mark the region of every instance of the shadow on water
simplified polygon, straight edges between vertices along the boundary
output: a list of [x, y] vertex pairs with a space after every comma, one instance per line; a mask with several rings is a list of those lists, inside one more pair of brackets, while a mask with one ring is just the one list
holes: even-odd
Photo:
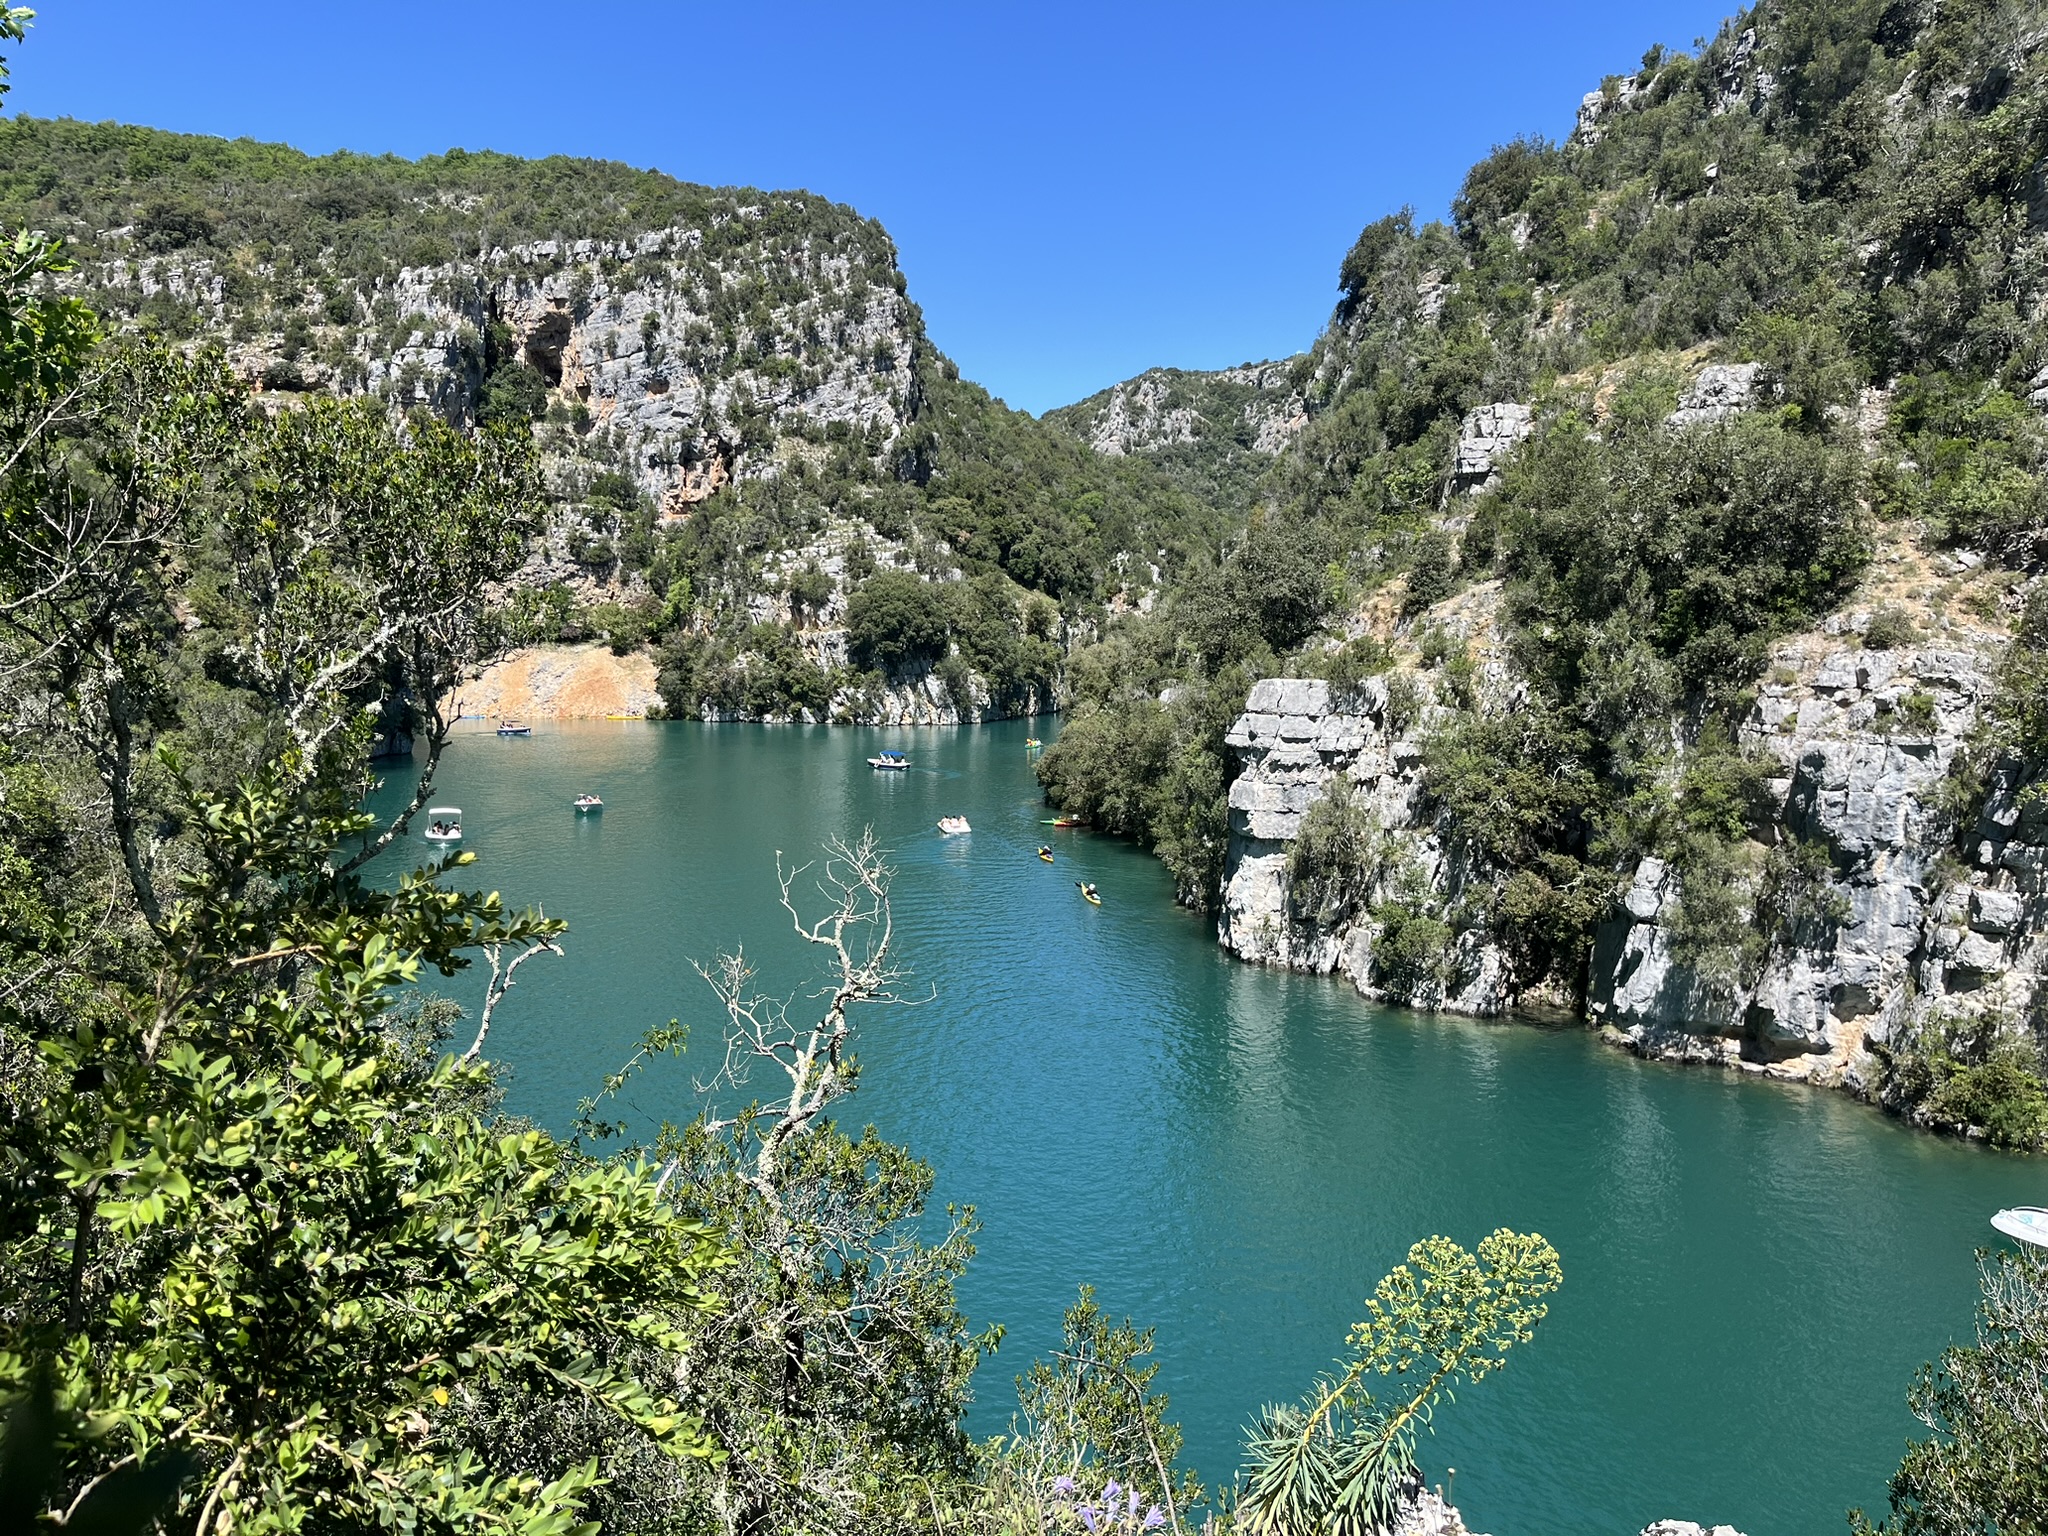
[[[494, 1052], [511, 1067], [510, 1107], [558, 1128], [648, 1026], [680, 1016], [708, 1058], [720, 1036], [714, 1000], [689, 965], [744, 940], [772, 989], [795, 990], [810, 974], [775, 900], [774, 862], [871, 825], [892, 851], [901, 952], [937, 1000], [865, 1020], [863, 1088], [851, 1111], [933, 1163], [940, 1200], [975, 1204], [984, 1225], [962, 1299], [978, 1324], [1000, 1319], [1011, 1333], [979, 1378], [978, 1434], [1007, 1423], [1011, 1377], [1052, 1341], [1077, 1284], [1094, 1283], [1106, 1308], [1157, 1327], [1162, 1374], [1197, 1468], [1214, 1480], [1234, 1471], [1241, 1428], [1262, 1401], [1298, 1394], [1335, 1355], [1373, 1285], [1416, 1238], [1438, 1231], [1469, 1245], [1498, 1225], [1543, 1231], [1563, 1253], [1567, 1282], [1535, 1343], [1445, 1412], [1420, 1451], [1432, 1480], [1457, 1466], [1456, 1497], [1476, 1527], [1507, 1536], [1575, 1530], [1632, 1534], [1657, 1517], [1730, 1522], [1754, 1536], [1837, 1530], [1850, 1503], [1876, 1507], [1912, 1423], [1902, 1401], [1914, 1367], [1970, 1328], [1974, 1257], [1997, 1205], [2040, 1200], [2048, 1169], [1907, 1132], [1842, 1097], [1633, 1060], [1580, 1031], [1427, 1017], [1373, 1007], [1343, 983], [1260, 970], [1227, 960], [1151, 859], [1123, 843], [1045, 825], [1019, 723], [955, 731], [607, 723], [543, 728], [531, 739], [462, 738], [450, 750], [434, 800], [463, 806], [476, 883], [572, 920], [565, 959], [529, 965], [494, 1028]], [[691, 1113], [688, 1061], [637, 1084], [629, 1108], [648, 1120]], [[884, 746], [911, 754], [910, 773], [875, 774], [865, 760]], [[577, 818], [569, 803], [583, 789], [603, 795], [603, 814]], [[948, 813], [970, 817], [970, 836], [941, 838], [934, 823]], [[1084, 878], [1103, 891], [1098, 909], [1073, 889]]]

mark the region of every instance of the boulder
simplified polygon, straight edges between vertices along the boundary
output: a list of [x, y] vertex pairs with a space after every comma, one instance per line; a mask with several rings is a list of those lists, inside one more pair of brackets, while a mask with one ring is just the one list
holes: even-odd
[[1534, 431], [1534, 415], [1532, 407], [1508, 401], [1479, 407], [1463, 418], [1454, 466], [1454, 488], [1466, 491], [1496, 483], [1499, 460]]
[[1748, 408], [1758, 393], [1761, 364], [1752, 363], [1716, 364], [1704, 368], [1680, 398], [1678, 409], [1667, 419], [1667, 425], [1678, 428], [1723, 421]]
[[1971, 893], [1970, 926], [1979, 933], [2003, 937], [2017, 932], [2023, 925], [2025, 902], [2017, 892], [1978, 889]]

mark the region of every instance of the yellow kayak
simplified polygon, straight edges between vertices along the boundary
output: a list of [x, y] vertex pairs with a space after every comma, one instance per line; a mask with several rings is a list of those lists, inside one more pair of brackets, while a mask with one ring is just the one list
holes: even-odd
[[1088, 902], [1099, 907], [1102, 905], [1101, 898], [1092, 885], [1077, 882], [1077, 887]]

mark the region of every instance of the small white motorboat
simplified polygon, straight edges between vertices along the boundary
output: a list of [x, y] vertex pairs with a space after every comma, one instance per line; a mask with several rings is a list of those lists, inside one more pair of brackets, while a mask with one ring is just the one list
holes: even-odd
[[2048, 1208], [2022, 1206], [1999, 1211], [1991, 1219], [1991, 1224], [2000, 1232], [2019, 1241], [2048, 1249]]
[[578, 814], [585, 814], [603, 811], [604, 803], [600, 797], [594, 794], [586, 793], [578, 796], [573, 803]]
[[950, 816], [939, 819], [938, 827], [942, 834], [949, 836], [962, 835], [971, 832], [971, 826], [965, 816]]
[[909, 766], [906, 755], [900, 752], [883, 751], [876, 756], [868, 759], [870, 766], [879, 771], [906, 771]]
[[453, 843], [462, 840], [461, 808], [450, 806], [430, 807], [427, 812], [427, 823], [421, 835], [427, 841], [441, 843]]
[[532, 727], [522, 720], [510, 717], [501, 719], [496, 729], [496, 734], [501, 737], [524, 737], [532, 735]]

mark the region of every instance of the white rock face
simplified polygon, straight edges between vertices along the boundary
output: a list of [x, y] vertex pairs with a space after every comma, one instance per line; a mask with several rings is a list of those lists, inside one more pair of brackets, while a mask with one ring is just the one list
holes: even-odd
[[2010, 767], [1996, 774], [1967, 869], [1945, 872], [1946, 832], [1936, 804], [1940, 790], [1991, 683], [1987, 661], [1968, 651], [1933, 649], [1878, 652], [1835, 650], [1807, 659], [1803, 681], [1766, 687], [1744, 736], [1786, 764], [1777, 813], [1764, 836], [1799, 839], [1824, 849], [1830, 868], [1827, 896], [1840, 918], [1776, 926], [1761, 974], [1715, 993], [1673, 960], [1662, 919], [1680, 892], [1659, 860], [1642, 862], [1620, 913], [1596, 935], [1588, 1011], [1646, 1053], [1717, 1059], [1782, 1076], [1866, 1087], [1869, 1047], [1928, 1012], [2021, 1020], [2048, 974], [2048, 806], [2022, 801]]
[[1272, 678], [1256, 683], [1226, 739], [1243, 768], [1229, 795], [1231, 831], [1219, 919], [1219, 941], [1244, 960], [1321, 973], [1342, 972], [1366, 995], [1471, 1013], [1496, 1014], [1506, 1006], [1504, 962], [1494, 949], [1469, 935], [1460, 940], [1444, 977], [1422, 983], [1386, 975], [1376, 965], [1372, 947], [1381, 930], [1367, 904], [1351, 921], [1330, 932], [1300, 918], [1289, 901], [1288, 850], [1307, 812], [1337, 775], [1345, 773], [1390, 839], [1382, 886], [1418, 885], [1453, 900], [1464, 887], [1464, 874], [1420, 811], [1420, 749], [1414, 733], [1433, 712], [1426, 708], [1406, 732], [1395, 732], [1385, 677], [1367, 678], [1354, 698], [1334, 702], [1327, 681]]
[[1758, 394], [1761, 365], [1752, 362], [1737, 364], [1718, 364], [1705, 367], [1681, 396], [1678, 408], [1667, 419], [1667, 425], [1678, 428], [1723, 421], [1749, 408]]
[[[424, 406], [457, 421], [466, 420], [481, 375], [484, 331], [494, 322], [509, 328], [515, 357], [540, 371], [556, 404], [588, 413], [580, 432], [625, 449], [625, 468], [671, 522], [681, 518], [730, 479], [776, 474], [778, 446], [805, 431], [839, 428], [879, 456], [910, 421], [916, 319], [907, 299], [889, 281], [894, 259], [885, 242], [857, 264], [850, 249], [823, 235], [778, 252], [727, 238], [718, 257], [703, 256], [706, 229], [679, 224], [618, 240], [537, 241], [443, 265], [407, 267], [355, 295], [361, 315], [350, 327], [316, 327], [316, 352], [285, 365], [281, 335], [260, 335], [230, 348], [230, 363], [263, 389], [292, 377], [291, 390], [381, 395], [400, 408]], [[208, 257], [187, 252], [137, 262], [141, 289], [163, 288], [203, 304], [209, 321], [224, 331], [237, 313]], [[734, 296], [758, 293], [769, 262], [793, 300], [734, 327]], [[761, 218], [760, 208], [710, 216], [712, 225]], [[776, 430], [748, 438], [741, 419], [765, 417]], [[341, 364], [330, 359], [342, 344], [351, 349]]]
[[1170, 384], [1166, 377], [1154, 371], [1114, 389], [1088, 440], [1094, 451], [1105, 456], [1117, 457], [1195, 441], [1199, 419], [1192, 407], [1170, 405]]
[[1636, 75], [1613, 78], [1600, 88], [1586, 93], [1582, 98], [1577, 111], [1574, 138], [1589, 145], [1598, 143], [1605, 133], [1603, 120], [1618, 111], [1629, 108], [1643, 89], [1643, 83]]
[[1205, 434], [1217, 433], [1254, 452], [1270, 456], [1281, 452], [1307, 422], [1306, 404], [1293, 383], [1291, 361], [1257, 363], [1208, 373], [1156, 368], [1052, 415], [1085, 439], [1096, 453], [1112, 457], [1151, 453], [1199, 441]]
[[[1743, 30], [1726, 50], [1716, 70], [1716, 97], [1711, 113], [1717, 116], [1751, 105], [1749, 81], [1750, 68], [1756, 50], [1757, 36], [1752, 26]], [[1768, 91], [1768, 81], [1758, 81], [1759, 92]]]
[[1468, 1530], [1459, 1511], [1434, 1490], [1422, 1489], [1397, 1519], [1391, 1536], [1478, 1536]]
[[1663, 1520], [1646, 1527], [1640, 1536], [1743, 1536], [1736, 1528], [1726, 1525], [1703, 1526], [1693, 1522], [1678, 1520]]
[[1467, 415], [1461, 425], [1454, 467], [1454, 489], [1463, 491], [1498, 484], [1497, 466], [1506, 453], [1530, 436], [1534, 429], [1534, 415], [1532, 407], [1510, 401], [1481, 406]]
[[[1743, 741], [1780, 759], [1775, 806], [1755, 834], [1765, 845], [1796, 840], [1826, 855], [1822, 883], [1791, 917], [1765, 916], [1770, 948], [1755, 972], [1718, 988], [1676, 960], [1667, 925], [1683, 892], [1679, 874], [1654, 857], [1641, 860], [1614, 913], [1596, 932], [1586, 1009], [1640, 1053], [1719, 1062], [1770, 1075], [1866, 1090], [1874, 1063], [1867, 1050], [1930, 1012], [2022, 1021], [2048, 982], [2048, 803], [2026, 796], [2014, 765], [1998, 768], [1964, 868], [1943, 858], [1951, 843], [1937, 804], [1944, 781], [1990, 689], [1994, 657], [1954, 647], [1868, 652], [1821, 634], [1781, 645], [1773, 675], [1744, 729]], [[1515, 1000], [1509, 960], [1476, 928], [1457, 939], [1452, 977], [1433, 994], [1398, 991], [1375, 969], [1372, 900], [1330, 932], [1301, 919], [1289, 902], [1288, 851], [1306, 813], [1337, 774], [1347, 775], [1384, 830], [1389, 864], [1449, 909], [1478, 884], [1433, 823], [1421, 792], [1419, 735], [1428, 729], [1430, 709], [1399, 739], [1389, 727], [1386, 679], [1370, 679], [1353, 699], [1334, 701], [1324, 681], [1269, 680], [1256, 684], [1227, 738], [1242, 770], [1230, 789], [1231, 827], [1218, 940], [1244, 959], [1318, 972], [1343, 971], [1367, 994], [1476, 1014], [1500, 1013]]]

